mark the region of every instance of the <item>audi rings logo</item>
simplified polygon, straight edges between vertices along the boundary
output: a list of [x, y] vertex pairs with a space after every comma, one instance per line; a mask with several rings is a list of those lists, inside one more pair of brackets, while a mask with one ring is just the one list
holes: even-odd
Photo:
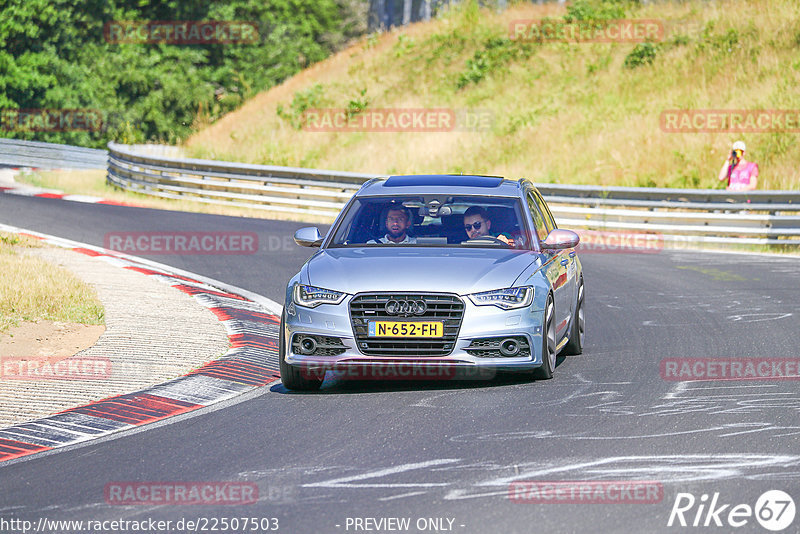
[[408, 316], [415, 315], [422, 316], [427, 310], [427, 304], [422, 300], [408, 300], [400, 301], [392, 299], [386, 303], [385, 310], [388, 315], [395, 315]]

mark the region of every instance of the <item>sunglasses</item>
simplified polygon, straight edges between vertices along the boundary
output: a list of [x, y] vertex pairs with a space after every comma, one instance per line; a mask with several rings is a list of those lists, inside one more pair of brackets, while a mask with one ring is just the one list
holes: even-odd
[[479, 221], [472, 224], [465, 224], [464, 228], [467, 232], [471, 231], [474, 226], [475, 231], [476, 230], [480, 230], [482, 225], [483, 224]]

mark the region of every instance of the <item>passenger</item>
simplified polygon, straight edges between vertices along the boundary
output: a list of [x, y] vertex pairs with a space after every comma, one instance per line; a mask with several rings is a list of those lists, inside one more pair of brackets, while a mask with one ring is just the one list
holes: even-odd
[[514, 241], [510, 234], [506, 233], [501, 233], [496, 235], [490, 234], [491, 224], [490, 216], [485, 208], [478, 206], [471, 206], [464, 214], [464, 227], [469, 239], [475, 239], [484, 236], [494, 237], [514, 248]]
[[388, 210], [386, 217], [385, 226], [387, 233], [382, 237], [377, 240], [373, 239], [368, 241], [367, 244], [376, 244], [380, 243], [387, 244], [416, 244], [416, 238], [408, 235], [407, 230], [412, 224], [411, 218], [409, 213], [405, 208], [399, 207], [393, 207]]

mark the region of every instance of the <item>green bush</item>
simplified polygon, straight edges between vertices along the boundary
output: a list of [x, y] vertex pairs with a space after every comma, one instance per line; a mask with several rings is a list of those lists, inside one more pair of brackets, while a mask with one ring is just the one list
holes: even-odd
[[366, 110], [369, 104], [369, 100], [366, 95], [368, 89], [364, 88], [359, 92], [359, 96], [349, 101], [347, 109], [347, 115], [348, 119]]
[[323, 106], [324, 88], [321, 84], [316, 84], [305, 90], [297, 91], [293, 96], [293, 100], [288, 111], [283, 105], [279, 104], [276, 111], [278, 116], [282, 119], [288, 122], [296, 129], [301, 129], [304, 124], [303, 118], [304, 114], [307, 110]]
[[722, 57], [730, 55], [741, 49], [746, 42], [753, 44], [758, 42], [758, 29], [751, 24], [747, 27], [741, 30], [734, 28], [730, 28], [721, 33], [715, 33], [715, 21], [711, 21], [706, 24], [701, 37], [697, 45], [697, 49], [701, 51], [712, 51], [717, 57]]
[[568, 23], [580, 21], [593, 21], [616, 20], [625, 18], [626, 14], [625, 2], [618, 0], [577, 0], [567, 5], [567, 13], [563, 18]]
[[[306, 67], [319, 61], [365, 31], [367, 0], [212, 0], [205, 2], [101, 0], [6, 0], [0, 4], [0, 111], [20, 109], [89, 109], [103, 116], [103, 128], [90, 131], [39, 131], [0, 124], [0, 136], [101, 147], [110, 141], [179, 143], [199, 127], [217, 119], [257, 93], [281, 82]], [[191, 45], [151, 44], [113, 44], [104, 39], [104, 23], [115, 21], [245, 21], [257, 25], [259, 35], [256, 43]]]
[[483, 47], [477, 50], [471, 58], [467, 60], [465, 70], [460, 73], [456, 84], [459, 89], [473, 83], [478, 83], [491, 72], [503, 69], [511, 62], [520, 58], [527, 59], [533, 52], [533, 46], [529, 43], [504, 37], [491, 37], [485, 41]]
[[626, 57], [624, 61], [624, 68], [633, 69], [643, 65], [648, 65], [653, 63], [657, 54], [657, 47], [652, 43], [647, 42], [637, 44], [633, 50]]
[[398, 40], [394, 46], [394, 53], [395, 57], [399, 58], [404, 56], [408, 54], [414, 47], [415, 43], [414, 39], [402, 34], [398, 36]]

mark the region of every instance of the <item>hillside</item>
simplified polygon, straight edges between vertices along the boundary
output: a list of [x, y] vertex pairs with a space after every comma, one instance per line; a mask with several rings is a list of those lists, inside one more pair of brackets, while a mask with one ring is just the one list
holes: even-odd
[[[468, 3], [435, 20], [370, 37], [257, 96], [237, 110], [189, 138], [186, 144], [192, 156], [257, 163], [380, 173], [462, 172], [531, 177], [534, 181], [636, 186], [721, 187], [715, 178], [735, 139], [744, 139], [748, 145], [747, 158], [760, 163], [760, 188], [798, 189], [800, 151], [795, 132], [742, 133], [676, 133], [664, 131], [660, 117], [665, 110], [800, 110], [800, 5], [794, 0], [755, 0], [743, 2], [633, 4], [589, 1], [576, 1], [570, 6], [518, 4], [499, 14]], [[441, 108], [482, 112], [491, 126], [471, 131], [421, 132], [320, 132], [301, 129], [302, 110], [319, 108], [349, 109], [354, 118], [385, 108]], [[561, 19], [656, 19], [664, 24], [664, 38], [653, 44], [580, 42], [543, 42], [508, 38], [511, 20], [552, 18]]]

